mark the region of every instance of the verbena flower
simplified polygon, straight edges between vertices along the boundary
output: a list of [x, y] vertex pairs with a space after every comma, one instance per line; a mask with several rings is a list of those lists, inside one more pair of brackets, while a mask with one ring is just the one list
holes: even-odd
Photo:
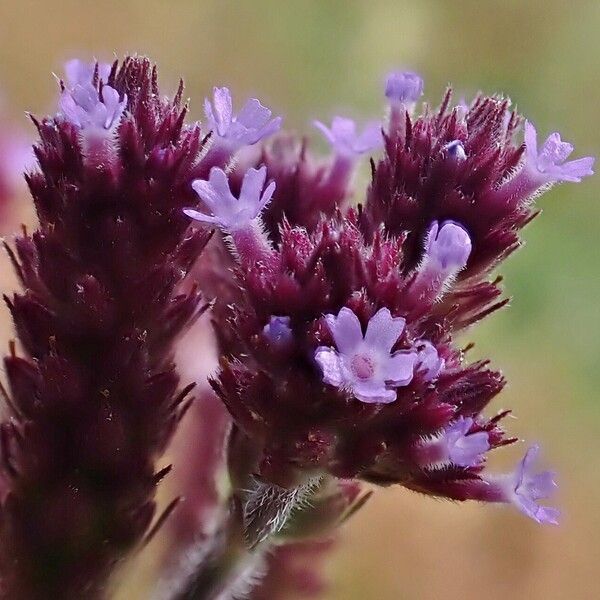
[[333, 118], [331, 128], [319, 121], [314, 121], [314, 125], [322, 132], [336, 154], [350, 158], [359, 156], [377, 149], [381, 147], [383, 143], [383, 138], [381, 132], [381, 124], [378, 122], [373, 122], [367, 123], [361, 133], [358, 133], [355, 121], [343, 117], [337, 116]]
[[100, 81], [107, 82], [111, 71], [111, 65], [107, 63], [97, 62], [88, 62], [77, 59], [71, 59], [65, 63], [64, 68], [67, 87], [71, 89], [78, 85], [83, 86], [94, 83], [94, 76], [96, 75]]
[[278, 117], [271, 119], [272, 114], [271, 110], [263, 106], [259, 100], [253, 98], [248, 100], [237, 114], [234, 114], [231, 93], [227, 87], [215, 87], [213, 91], [213, 102], [205, 98], [204, 107], [207, 124], [207, 129], [220, 139], [236, 147], [255, 144], [261, 140], [275, 133], [280, 129], [282, 118]]
[[62, 94], [60, 104], [62, 112], [71, 123], [84, 130], [92, 127], [109, 132], [113, 131], [118, 124], [127, 104], [127, 97], [121, 99], [117, 90], [104, 84], [99, 92], [93, 84], [77, 84], [71, 89], [65, 89]]
[[524, 125], [526, 150], [525, 159], [525, 167], [529, 176], [540, 186], [548, 183], [565, 181], [570, 182], [580, 182], [582, 178], [593, 174], [594, 157], [587, 157], [571, 161], [566, 160], [572, 153], [574, 148], [570, 143], [562, 141], [559, 132], [552, 133], [538, 149], [536, 128], [527, 120]]
[[363, 336], [359, 319], [351, 309], [342, 308], [337, 316], [327, 315], [326, 320], [338, 350], [321, 346], [315, 350], [315, 359], [322, 369], [324, 382], [334, 386], [347, 388], [358, 399], [366, 403], [380, 402], [387, 403], [396, 400], [396, 393], [391, 388], [407, 385], [412, 379], [417, 354], [410, 352], [391, 353], [392, 348], [404, 329], [405, 321], [401, 318], [393, 318], [387, 308], [380, 309], [369, 321], [366, 332]]
[[522, 512], [539, 523], [558, 524], [559, 510], [539, 505], [537, 501], [550, 497], [557, 486], [554, 480], [554, 475], [551, 471], [535, 472], [534, 463], [539, 453], [539, 447], [535, 445], [530, 447], [511, 475], [505, 477], [501, 484], [506, 496], [506, 501], [511, 502]]
[[227, 232], [231, 232], [245, 228], [258, 217], [264, 208], [270, 201], [275, 190], [276, 184], [272, 182], [263, 190], [267, 175], [267, 169], [263, 167], [256, 169], [251, 168], [246, 173], [243, 179], [238, 199], [231, 192], [227, 176], [222, 169], [215, 167], [211, 169], [209, 180], [195, 180], [191, 186], [205, 204], [212, 214], [206, 214], [194, 209], [184, 209], [185, 214], [198, 221], [215, 224]]

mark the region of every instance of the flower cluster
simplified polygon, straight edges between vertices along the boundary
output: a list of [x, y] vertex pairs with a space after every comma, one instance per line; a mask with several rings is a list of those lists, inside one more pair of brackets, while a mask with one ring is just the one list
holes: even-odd
[[[207, 211], [188, 210], [187, 214], [200, 221], [217, 223], [223, 233], [218, 243], [231, 251], [230, 297], [218, 298], [214, 316], [222, 354], [221, 370], [211, 383], [246, 439], [243, 454], [254, 457], [253, 471], [261, 481], [288, 489], [301, 488], [316, 477], [351, 478], [384, 485], [396, 483], [420, 492], [455, 499], [510, 503], [538, 522], [556, 523], [557, 512], [537, 503], [550, 495], [554, 484], [550, 472], [537, 473], [533, 464], [537, 449], [532, 447], [511, 474], [489, 474], [485, 467], [487, 453], [516, 439], [507, 437], [501, 425], [507, 410], [489, 418], [483, 411], [504, 385], [503, 377], [484, 361], [470, 363], [454, 338], [459, 332], [504, 305], [498, 279], [489, 279], [490, 271], [520, 245], [519, 232], [535, 215], [532, 198], [556, 182], [577, 181], [592, 173], [593, 158], [566, 161], [573, 148], [554, 134], [538, 149], [533, 125], [524, 123], [524, 142], [518, 140], [524, 122], [506, 99], [479, 95], [470, 106], [452, 104], [451, 92], [446, 93], [438, 110], [412, 116], [424, 85], [415, 73], [392, 73], [385, 84], [389, 107], [387, 120], [358, 134], [355, 123], [336, 116], [331, 127], [316, 123], [334, 149], [329, 166], [319, 167], [303, 145], [298, 152], [291, 138], [277, 139], [263, 151], [259, 164], [210, 173], [210, 179], [193, 184]], [[361, 155], [376, 152], [383, 141], [383, 156], [375, 162], [366, 199], [356, 207], [348, 206], [352, 171]]]
[[[469, 106], [446, 93], [438, 110], [418, 109], [424, 81], [414, 72], [393, 72], [385, 81], [386, 119], [360, 126], [346, 117], [314, 123], [331, 147], [325, 158], [310, 151], [307, 141], [280, 132], [281, 118], [252, 98], [236, 113], [230, 90], [218, 86], [204, 105], [204, 124], [187, 124], [181, 86], [172, 100], [159, 95], [156, 70], [146, 58], [128, 58], [121, 64], [68, 62], [57, 115], [34, 122], [40, 138], [34, 149], [38, 166], [26, 176], [40, 223], [33, 235], [23, 231], [7, 249], [23, 289], [7, 300], [23, 356], [12, 342], [6, 359], [8, 417], [0, 426], [0, 596], [17, 599], [102, 597], [110, 571], [137, 545], [152, 536], [177, 503], [155, 518], [155, 487], [171, 468], [156, 465], [191, 402], [191, 385], [181, 384], [173, 353], [178, 337], [212, 304], [211, 314], [220, 362], [208, 392], [196, 407], [194, 457], [184, 472], [189, 501], [172, 524], [180, 539], [170, 547], [189, 556], [167, 597], [284, 597], [287, 592], [316, 594], [323, 586], [316, 564], [299, 569], [297, 559], [322, 556], [335, 528], [365, 503], [362, 484], [395, 485], [438, 497], [510, 504], [538, 523], [557, 523], [558, 511], [541, 503], [555, 488], [552, 472], [536, 470], [539, 447], [532, 445], [510, 473], [491, 473], [486, 465], [489, 452], [517, 441], [502, 428], [506, 410], [490, 417], [485, 408], [504, 386], [504, 378], [485, 361], [470, 362], [456, 336], [506, 303], [492, 269], [520, 246], [520, 230], [536, 216], [533, 198], [559, 182], [576, 182], [592, 173], [593, 158], [568, 160], [574, 148], [554, 133], [538, 145], [535, 127], [512, 110], [508, 99], [478, 95]], [[353, 204], [354, 176], [365, 157], [371, 157], [371, 180], [364, 198]], [[231, 489], [218, 485], [226, 469]]]

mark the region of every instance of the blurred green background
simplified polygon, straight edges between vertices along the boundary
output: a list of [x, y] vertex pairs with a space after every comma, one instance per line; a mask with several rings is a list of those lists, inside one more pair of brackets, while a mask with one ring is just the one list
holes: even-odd
[[[61, 72], [62, 60], [75, 56], [108, 60], [128, 52], [147, 53], [159, 63], [163, 90], [174, 89], [180, 75], [185, 78], [194, 116], [200, 118], [202, 99], [216, 83], [230, 85], [238, 99], [254, 93], [286, 118], [287, 127], [305, 130], [313, 117], [328, 118], [338, 110], [357, 115], [380, 115], [382, 108], [382, 77], [388, 68], [410, 66], [425, 75], [427, 98], [435, 105], [447, 83], [468, 95], [480, 90], [507, 93], [543, 135], [557, 129], [576, 146], [577, 155], [599, 154], [600, 102], [600, 1], [493, 1], [471, 0], [270, 1], [48, 0], [4, 1], [0, 3], [0, 86], [6, 110], [26, 129], [25, 109], [38, 114], [53, 110], [57, 88], [50, 72]], [[400, 490], [382, 490], [345, 529], [330, 567], [332, 586], [327, 597], [336, 600], [556, 598], [599, 598], [596, 569], [600, 561], [600, 409], [597, 392], [600, 385], [600, 322], [599, 177], [580, 184], [559, 187], [542, 198], [544, 214], [526, 230], [527, 248], [513, 256], [502, 268], [512, 305], [466, 336], [477, 343], [477, 355], [488, 356], [505, 372], [510, 384], [492, 408], [512, 407], [518, 419], [509, 423], [514, 434], [543, 444], [546, 462], [556, 466], [561, 486], [557, 502], [565, 513], [560, 528], [541, 528], [513, 511], [495, 507], [439, 502]], [[26, 197], [5, 219], [4, 231], [32, 218]], [[522, 448], [512, 448], [498, 457], [498, 469], [515, 461]], [[14, 283], [3, 258], [2, 292]], [[131, 586], [122, 598], [145, 598], [146, 594]], [[12, 332], [4, 314], [1, 333], [6, 340]]]

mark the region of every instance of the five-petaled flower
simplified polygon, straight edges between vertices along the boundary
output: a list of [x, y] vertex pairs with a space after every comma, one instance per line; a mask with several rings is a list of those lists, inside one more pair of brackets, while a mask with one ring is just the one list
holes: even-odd
[[497, 482], [503, 491], [503, 501], [511, 503], [522, 512], [539, 523], [558, 524], [559, 511], [554, 508], [538, 505], [537, 500], [548, 498], [557, 486], [554, 480], [554, 473], [547, 471], [535, 473], [534, 464], [539, 452], [539, 446], [535, 445], [529, 448], [513, 473], [497, 477]]
[[232, 146], [232, 149], [246, 145], [252, 145], [277, 132], [280, 128], [282, 120], [279, 116], [271, 119], [272, 111], [261, 104], [259, 100], [252, 98], [247, 101], [236, 116], [233, 112], [233, 105], [230, 90], [226, 87], [214, 87], [213, 92], [213, 102], [206, 98], [204, 104], [204, 109], [207, 122], [207, 129], [220, 140]]
[[381, 308], [369, 321], [364, 338], [359, 319], [351, 309], [343, 307], [337, 317], [329, 313], [325, 318], [338, 350], [329, 347], [319, 346], [315, 352], [315, 359], [322, 371], [324, 382], [337, 387], [346, 389], [362, 402], [369, 403], [391, 403], [397, 398], [394, 388], [408, 385], [412, 379], [417, 356], [413, 351], [399, 351], [392, 354], [391, 350], [404, 330], [405, 320], [400, 317], [393, 318], [388, 308]]
[[193, 188], [210, 212], [210, 215], [191, 208], [183, 209], [186, 215], [198, 221], [213, 224], [230, 233], [234, 231], [246, 228], [252, 221], [258, 217], [265, 206], [269, 203], [275, 189], [276, 182], [272, 182], [263, 190], [268, 170], [264, 166], [258, 169], [250, 168], [244, 176], [238, 199], [231, 192], [227, 176], [223, 170], [217, 167], [211, 168], [209, 180], [195, 180], [192, 185]]
[[559, 133], [555, 132], [548, 137], [540, 148], [538, 148], [536, 130], [532, 123], [526, 122], [524, 126], [526, 150], [526, 159], [525, 166], [527, 174], [539, 185], [549, 183], [565, 181], [570, 182], [580, 182], [582, 178], [594, 174], [592, 169], [594, 162], [594, 157], [586, 157], [571, 161], [567, 161], [574, 148], [570, 143], [562, 141]]
[[351, 119], [338, 116], [333, 118], [331, 128], [319, 121], [314, 121], [314, 124], [323, 134], [332, 147], [335, 153], [344, 157], [353, 158], [380, 148], [383, 143], [383, 139], [381, 131], [381, 124], [377, 122], [370, 122], [366, 124], [361, 133], [358, 133], [356, 123]]
[[121, 99], [117, 90], [107, 85], [102, 86], [100, 92], [91, 83], [81, 84], [77, 83], [72, 89], [65, 89], [62, 93], [60, 101], [61, 110], [68, 121], [83, 130], [92, 129], [100, 131], [112, 132], [118, 125], [127, 104], [127, 97], [125, 96]]

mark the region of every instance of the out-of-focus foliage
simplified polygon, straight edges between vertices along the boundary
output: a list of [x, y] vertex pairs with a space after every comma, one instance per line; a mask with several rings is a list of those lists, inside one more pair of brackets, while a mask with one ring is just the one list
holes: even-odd
[[[254, 93], [286, 117], [286, 127], [307, 129], [310, 118], [327, 118], [340, 109], [356, 115], [378, 114], [382, 105], [381, 80], [387, 68], [409, 66], [421, 71], [426, 81], [426, 96], [435, 103], [448, 81], [467, 96], [479, 90], [505, 92], [536, 125], [541, 135], [556, 129], [576, 145], [578, 156], [600, 153], [600, 100], [600, 4], [594, 0], [566, 1], [470, 0], [370, 0], [339, 1], [109, 0], [88, 3], [75, 0], [23, 0], [0, 3], [0, 88], [16, 122], [27, 128], [23, 110], [41, 113], [51, 110], [57, 92], [49, 71], [59, 72], [64, 59], [77, 55], [107, 59], [128, 51], [147, 53], [160, 64], [163, 80], [175, 87], [179, 74], [185, 77], [193, 115], [201, 118], [201, 101], [214, 84], [227, 84], [239, 95]], [[595, 597], [595, 571], [600, 561], [600, 397], [600, 311], [599, 176], [579, 185], [556, 188], [543, 199], [544, 214], [526, 230], [527, 250], [514, 255], [502, 269], [513, 304], [477, 331], [478, 354], [490, 356], [511, 382], [494, 407], [512, 406], [520, 420], [510, 428], [521, 436], [543, 441], [548, 462], [557, 465], [564, 518], [560, 528], [542, 529], [511, 511], [473, 505], [459, 507], [394, 490], [379, 493], [348, 525], [332, 565], [331, 600], [478, 598], [484, 589], [486, 598], [582, 599]], [[14, 206], [14, 223], [32, 218], [27, 206]], [[120, 598], [147, 598], [135, 583]], [[2, 287], [4, 292], [13, 285], [3, 258]], [[151, 571], [151, 556], [145, 555], [135, 572]], [[1, 318], [3, 339], [11, 335], [6, 311]], [[158, 554], [160, 538], [151, 547]], [[515, 447], [513, 461], [522, 450]]]

